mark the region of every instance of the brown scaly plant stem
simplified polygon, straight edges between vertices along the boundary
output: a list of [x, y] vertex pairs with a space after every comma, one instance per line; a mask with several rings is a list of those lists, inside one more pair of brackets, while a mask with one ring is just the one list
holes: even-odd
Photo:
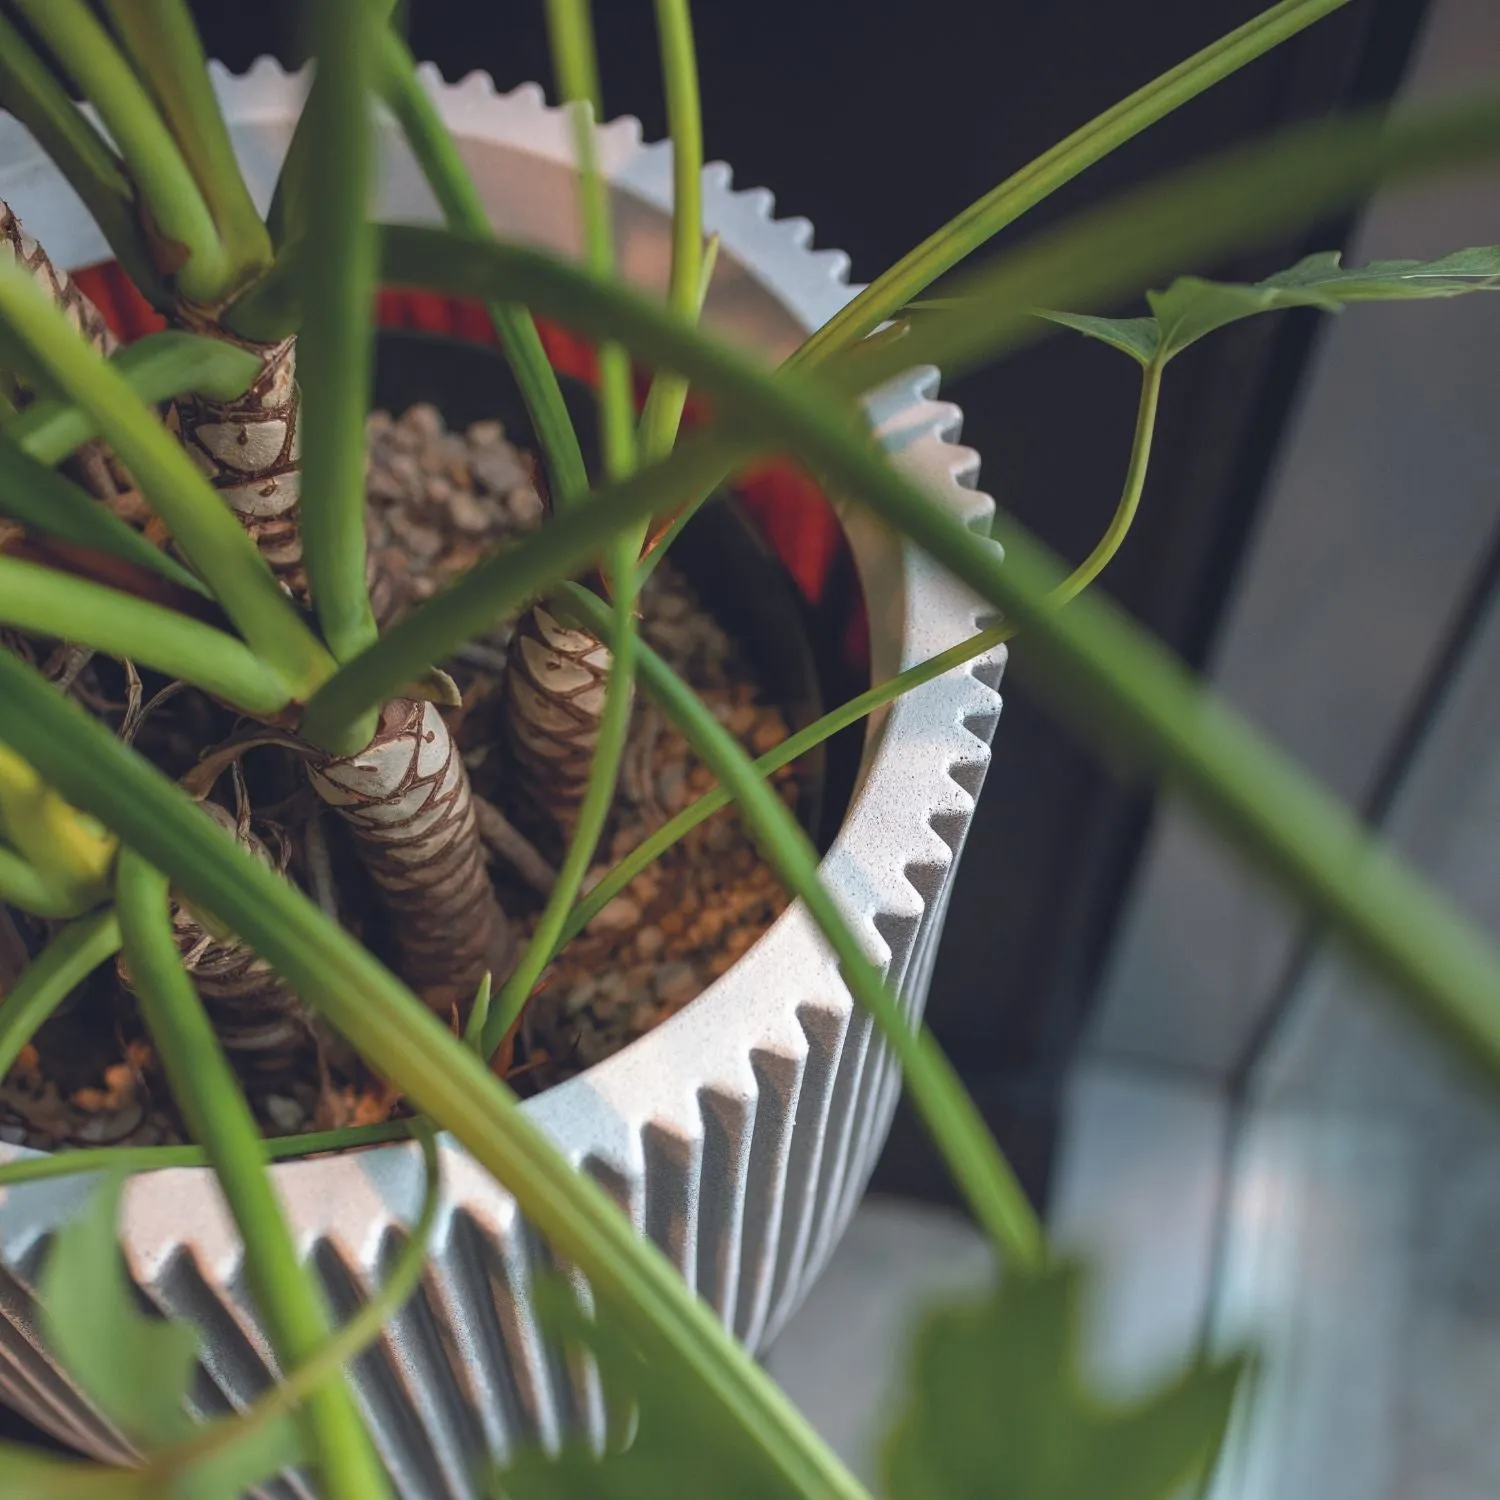
[[395, 918], [393, 940], [397, 965], [405, 978], [439, 1016], [464, 1018], [484, 972], [506, 976], [513, 963], [513, 935], [489, 880], [467, 773], [443, 718], [431, 703], [398, 699], [384, 706], [375, 738], [357, 755], [312, 762], [309, 776], [316, 793], [346, 821], [387, 911]]
[[567, 841], [585, 792], [600, 726], [612, 656], [607, 646], [589, 632], [563, 625], [544, 605], [534, 604], [521, 615], [509, 644], [504, 696], [504, 733], [516, 783], [513, 808], [519, 821], [529, 824], [540, 839], [554, 849]]
[[[310, 1040], [309, 1016], [293, 991], [252, 950], [231, 935], [213, 931], [186, 905], [174, 902], [172, 920], [176, 944], [226, 1052], [244, 1072], [274, 1073], [289, 1066]], [[283, 838], [277, 838], [278, 853], [274, 858], [264, 839], [251, 829], [247, 816], [235, 817], [213, 803], [203, 803], [206, 813], [232, 833], [251, 856], [283, 875], [291, 853]], [[123, 957], [117, 961], [117, 971], [127, 987], [133, 987]]]
[[[300, 499], [300, 397], [296, 382], [296, 338], [292, 337], [268, 344], [240, 339], [216, 323], [184, 317], [183, 327], [231, 343], [261, 360], [261, 371], [241, 395], [224, 403], [193, 394], [175, 403], [174, 418], [181, 441], [253, 540], [284, 589], [301, 604], [307, 604], [308, 594], [298, 519]], [[392, 580], [378, 567], [372, 553], [367, 573], [376, 620], [388, 622], [397, 602]]]
[[[56, 267], [41, 245], [27, 232], [7, 203], [0, 199], [0, 254], [5, 254], [26, 269], [73, 326], [103, 357], [110, 357], [119, 344], [101, 313], [67, 273]], [[63, 467], [70, 477], [101, 501], [110, 504], [133, 487], [105, 444], [96, 439], [80, 448]], [[19, 406], [32, 400], [32, 393], [21, 383], [11, 393]]]
[[[345, 824], [394, 926], [393, 945], [402, 975], [438, 1014], [463, 1016], [486, 969], [499, 981], [511, 962], [512, 931], [490, 883], [475, 820], [468, 777], [446, 724], [432, 705], [400, 699], [388, 705], [373, 743], [352, 757], [312, 757], [308, 767], [313, 788]], [[197, 399], [177, 403], [181, 437], [293, 597], [306, 600], [299, 526], [300, 474], [298, 435], [300, 405], [293, 338], [271, 345], [239, 344], [262, 357], [262, 374], [237, 401], [221, 405]], [[378, 619], [389, 618], [395, 591], [382, 573], [371, 571], [371, 603]], [[215, 337], [232, 337], [215, 324], [196, 328]]]
[[235, 337], [217, 325], [203, 326], [184, 320], [192, 332], [206, 333], [249, 351], [261, 361], [261, 371], [240, 396], [223, 403], [195, 395], [178, 399], [175, 410], [180, 439], [249, 534], [284, 587], [301, 601], [307, 596], [297, 515], [300, 492], [298, 414], [294, 337], [269, 344], [252, 343]]

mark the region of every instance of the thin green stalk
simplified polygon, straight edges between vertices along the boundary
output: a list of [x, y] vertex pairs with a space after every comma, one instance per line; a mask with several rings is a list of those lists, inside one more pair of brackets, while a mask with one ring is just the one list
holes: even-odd
[[84, 979], [118, 951], [122, 939], [113, 909], [104, 909], [80, 918], [58, 932], [31, 962], [9, 993], [0, 998], [0, 1080], [4, 1078], [37, 1030]]
[[[1015, 631], [1005, 626], [993, 626], [903, 671], [833, 709], [752, 762], [758, 774], [766, 778], [893, 700], [1011, 639]], [[1159, 365], [1144, 369], [1137, 420], [1121, 496], [1099, 543], [1058, 589], [1057, 602], [1066, 602], [1087, 587], [1110, 562], [1130, 529], [1144, 489], [1155, 425], [1161, 375]], [[573, 939], [646, 868], [700, 824], [734, 800], [727, 790], [717, 786], [695, 800], [647, 837], [610, 870], [573, 909], [558, 939], [558, 949]]]
[[[642, 411], [639, 426], [639, 445], [642, 461], [648, 463], [666, 457], [675, 446], [689, 390], [689, 381], [669, 371], [658, 371], [653, 377]], [[702, 253], [698, 294], [691, 315], [694, 322], [700, 314], [718, 258], [720, 239], [716, 234], [707, 241]], [[675, 529], [656, 546], [648, 558], [642, 559], [643, 577], [647, 575], [676, 533]]]
[[362, 1054], [514, 1194], [531, 1223], [557, 1254], [576, 1266], [618, 1314], [649, 1357], [672, 1361], [700, 1385], [707, 1400], [742, 1427], [795, 1495], [855, 1499], [863, 1493], [781, 1392], [772, 1385], [706, 1307], [687, 1292], [674, 1268], [642, 1238], [598, 1185], [574, 1169], [487, 1067], [368, 952], [294, 887], [246, 855], [173, 784], [17, 659], [0, 652], [0, 738], [24, 753], [42, 751], [57, 788], [82, 807], [102, 808], [127, 842], [168, 874], [180, 895], [227, 922]]
[[5, 16], [0, 12], [0, 103], [26, 126], [81, 199], [127, 273], [145, 295], [160, 307], [166, 296], [135, 210], [132, 189], [116, 152], [77, 107], [53, 71]]
[[482, 1055], [491, 1058], [519, 1015], [553, 956], [565, 925], [592, 862], [607, 819], [613, 808], [618, 775], [631, 719], [638, 634], [634, 627], [634, 571], [628, 566], [620, 571], [614, 605], [614, 650], [591, 770], [563, 863], [517, 967], [502, 988], [482, 1032]]
[[[717, 237], [705, 251], [702, 220], [703, 145], [699, 85], [689, 0], [655, 0], [655, 13], [673, 159], [672, 255], [666, 306], [683, 318], [697, 322], [705, 298], [718, 246]], [[672, 449], [686, 402], [687, 382], [671, 372], [656, 372], [640, 420], [640, 448], [647, 462], [665, 456]]]
[[212, 307], [234, 290], [234, 279], [209, 208], [182, 154], [150, 96], [115, 43], [84, 0], [14, 0], [18, 8], [60, 61], [103, 119], [148, 212], [155, 263], [171, 276], [178, 295], [194, 304]]
[[[257, 355], [223, 339], [170, 330], [149, 335], [119, 349], [108, 362], [123, 375], [143, 402], [153, 405], [191, 392], [224, 402], [240, 396], [262, 368]], [[4, 437], [21, 446], [37, 461], [53, 466], [100, 433], [89, 413], [77, 405], [51, 400], [34, 401], [6, 427]]]
[[[381, 34], [381, 88], [450, 226], [483, 237], [493, 233], [484, 203], [441, 116], [416, 71], [414, 59], [403, 40], [388, 28]], [[555, 493], [564, 507], [588, 492], [588, 477], [580, 445], [555, 372], [545, 352], [530, 313], [524, 306], [493, 300], [486, 306], [531, 421]]]
[[291, 701], [285, 685], [245, 644], [224, 632], [186, 615], [86, 579], [39, 565], [0, 555], [0, 623], [92, 648], [191, 683], [258, 718], [273, 716]]
[[312, 9], [311, 29], [320, 83], [307, 105], [314, 114], [308, 154], [307, 253], [302, 259], [304, 320], [297, 344], [303, 421], [301, 533], [310, 590], [325, 640], [337, 661], [347, 660], [375, 641], [377, 629], [368, 594], [365, 475], [365, 424], [371, 390], [376, 249], [368, 214], [374, 146], [370, 115], [379, 34], [366, 17], [366, 0], [320, 0]]
[[251, 197], [214, 90], [202, 44], [186, 0], [103, 0], [106, 12], [137, 73], [150, 90], [173, 139], [203, 195], [222, 244], [228, 283], [241, 284], [271, 264], [271, 240]]
[[[749, 829], [784, 885], [802, 900], [838, 958], [847, 984], [862, 1007], [872, 1016], [902, 1068], [907, 1092], [977, 1218], [1007, 1266], [1033, 1270], [1046, 1256], [1042, 1226], [969, 1095], [928, 1032], [914, 1031], [819, 876], [817, 852], [789, 809], [759, 775], [746, 753], [691, 689], [643, 642], [638, 649], [641, 681], [703, 761], [733, 796]], [[607, 640], [611, 634], [610, 613], [593, 595], [575, 585], [562, 586], [573, 610]]]
[[[244, 1242], [246, 1276], [279, 1357], [290, 1371], [316, 1356], [333, 1330], [329, 1309], [311, 1270], [302, 1265], [266, 1168], [264, 1146], [248, 1106], [182, 964], [171, 922], [168, 879], [128, 847], [120, 855], [116, 903], [126, 956], [141, 1009], [178, 1104], [190, 1128], [208, 1152], [226, 1200]], [[347, 1386], [341, 1381], [322, 1384], [309, 1398], [305, 1410], [309, 1446], [330, 1495], [337, 1500], [374, 1500], [391, 1492]]]
[[[100, 1147], [26, 1157], [0, 1164], [0, 1188], [74, 1175], [112, 1170], [131, 1175], [161, 1170], [211, 1166], [207, 1152], [201, 1146]], [[412, 1138], [412, 1122], [402, 1120], [274, 1139], [263, 1142], [268, 1160], [288, 1160], [329, 1152], [352, 1150]]]
[[75, 332], [29, 275], [15, 266], [0, 265], [0, 318], [70, 401], [84, 409], [129, 471], [186, 556], [250, 646], [299, 698], [331, 673], [333, 663], [274, 580], [254, 544], [177, 441], [116, 368], [96, 354]]
[[[583, 242], [583, 262], [594, 275], [607, 279], [614, 275], [614, 249], [607, 186], [598, 165], [595, 129], [602, 110], [589, 0], [546, 0], [546, 15], [553, 65], [561, 98], [569, 107], [578, 173], [578, 196]], [[608, 341], [598, 347], [598, 400], [601, 450], [605, 475], [611, 479], [622, 479], [635, 468], [635, 419], [630, 360], [624, 349]]]
[[1079, 595], [1095, 580], [1117, 553], [1135, 518], [1149, 465], [1158, 409], [1162, 374], [1162, 365], [1154, 362], [1143, 368], [1140, 394], [1128, 466], [1120, 501], [1105, 532], [1089, 555], [1059, 586], [1055, 600], [1057, 604], [1065, 603]]
[[49, 536], [119, 557], [203, 596], [208, 592], [194, 575], [92, 496], [9, 441], [19, 421], [0, 440], [0, 514], [23, 524], [32, 535]]
[[884, 272], [804, 342], [788, 361], [795, 366], [817, 364], [874, 330], [965, 257], [1082, 172], [1174, 110], [1342, 6], [1348, 0], [1284, 0], [1192, 56], [1099, 115], [991, 190]]

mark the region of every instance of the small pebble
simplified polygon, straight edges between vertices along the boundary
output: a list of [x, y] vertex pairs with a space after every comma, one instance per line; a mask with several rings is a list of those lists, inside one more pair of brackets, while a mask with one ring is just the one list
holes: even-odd
[[673, 1007], [679, 1007], [685, 1004], [699, 992], [701, 985], [693, 966], [678, 962], [662, 965], [656, 974], [654, 986], [657, 995], [663, 1003]]
[[271, 1094], [264, 1097], [264, 1112], [276, 1128], [289, 1132], [300, 1129], [306, 1118], [303, 1108], [293, 1099], [281, 1095]]
[[507, 510], [513, 522], [518, 526], [524, 528], [533, 526], [543, 518], [544, 507], [540, 497], [532, 486], [525, 484], [511, 491], [507, 499]]
[[639, 904], [628, 896], [622, 895], [614, 898], [605, 905], [589, 925], [588, 931], [592, 933], [618, 933], [634, 927], [640, 921], [642, 913]]
[[644, 957], [652, 957], [661, 950], [665, 940], [661, 928], [654, 926], [639, 929], [635, 939], [636, 950]]

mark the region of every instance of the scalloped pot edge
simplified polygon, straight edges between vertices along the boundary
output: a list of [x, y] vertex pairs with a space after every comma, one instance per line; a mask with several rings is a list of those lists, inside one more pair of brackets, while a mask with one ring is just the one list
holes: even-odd
[[[698, 999], [630, 1047], [525, 1106], [572, 1160], [594, 1174], [740, 1338], [762, 1348], [791, 1313], [837, 1242], [884, 1141], [900, 1080], [800, 901]], [[475, 1460], [598, 1418], [597, 1393], [545, 1350], [526, 1290], [539, 1252], [508, 1194], [449, 1142], [444, 1145], [444, 1202], [424, 1290], [361, 1363], [354, 1381], [402, 1497], [469, 1497]], [[920, 1014], [954, 869], [989, 757], [1003, 650], [902, 697], [872, 730], [857, 790], [822, 874], [914, 1020]], [[135, 1178], [127, 1188], [120, 1235], [132, 1273], [155, 1306], [196, 1323], [204, 1339], [205, 1410], [250, 1399], [275, 1365], [240, 1284], [240, 1245], [208, 1171], [188, 1169]], [[728, 167], [705, 168], [705, 222], [723, 246], [705, 317], [724, 334], [779, 358], [851, 296], [843, 253], [813, 250], [807, 220], [774, 220], [770, 192], [733, 190]], [[534, 84], [500, 95], [480, 73], [449, 87], [430, 66], [422, 70], [502, 232], [566, 251], [576, 246], [568, 132]], [[366, 1298], [392, 1240], [417, 1214], [423, 1177], [415, 1147], [400, 1144], [275, 1167], [295, 1230], [343, 1309]], [[126, 1446], [43, 1352], [32, 1295], [47, 1236], [79, 1206], [89, 1182], [76, 1177], [0, 1191], [0, 1394], [57, 1435], [103, 1457], [123, 1458]], [[979, 628], [980, 603], [921, 555], [851, 507], [839, 508], [870, 611], [871, 670], [883, 676], [953, 645]], [[978, 456], [956, 445], [961, 413], [933, 399], [937, 372], [924, 369], [884, 386], [868, 403], [881, 440], [936, 499], [973, 527], [986, 523], [993, 504], [976, 489]], [[663, 285], [669, 260], [671, 146], [643, 143], [637, 121], [620, 118], [600, 128], [600, 159], [614, 191], [620, 264], [645, 286]], [[75, 268], [105, 259], [109, 251], [82, 206], [17, 122], [0, 116], [0, 192], [60, 264]], [[304, 93], [302, 81], [263, 58], [244, 75], [214, 74], [253, 192], [266, 202]], [[439, 214], [416, 166], [388, 120], [382, 126], [381, 217], [434, 220]], [[265, 1493], [308, 1494], [290, 1477]]]

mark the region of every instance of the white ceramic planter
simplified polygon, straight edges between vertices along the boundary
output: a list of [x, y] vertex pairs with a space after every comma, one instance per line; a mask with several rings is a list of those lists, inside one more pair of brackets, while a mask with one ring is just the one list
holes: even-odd
[[[791, 1313], [839, 1239], [885, 1137], [900, 1080], [799, 902], [699, 999], [633, 1046], [526, 1106], [570, 1158], [597, 1177], [745, 1343], [762, 1348]], [[423, 1290], [358, 1365], [354, 1381], [403, 1500], [456, 1500], [476, 1494], [471, 1476], [485, 1457], [591, 1419], [596, 1398], [541, 1341], [529, 1304], [528, 1279], [544, 1254], [505, 1191], [452, 1145], [444, 1147], [445, 1197]], [[907, 695], [872, 727], [857, 791], [823, 874], [914, 1017], [921, 1009], [953, 872], [988, 759], [1003, 652]], [[209, 1173], [182, 1169], [134, 1179], [126, 1193], [121, 1234], [130, 1268], [149, 1302], [198, 1326], [205, 1347], [198, 1402], [208, 1414], [246, 1403], [271, 1380], [274, 1363], [242, 1284], [240, 1244]], [[705, 219], [723, 246], [706, 316], [715, 328], [779, 357], [851, 296], [842, 253], [812, 250], [806, 220], [775, 221], [769, 191], [733, 191], [726, 166], [706, 169]], [[427, 77], [502, 232], [567, 250], [577, 242], [565, 123], [532, 85], [501, 96], [481, 74], [449, 88], [432, 72]], [[318, 1266], [341, 1310], [363, 1300], [419, 1206], [423, 1175], [416, 1149], [402, 1144], [277, 1167], [276, 1178], [303, 1248]], [[92, 1184], [75, 1177], [0, 1192], [0, 1395], [58, 1436], [102, 1457], [126, 1458], [129, 1450], [45, 1353], [32, 1296], [49, 1234], [76, 1210]], [[873, 670], [882, 677], [951, 645], [975, 631], [979, 603], [920, 556], [853, 509], [843, 517], [869, 606]], [[959, 517], [982, 524], [992, 504], [974, 489], [978, 457], [956, 445], [959, 411], [933, 401], [934, 371], [897, 381], [871, 402], [880, 434], [904, 466]], [[665, 284], [671, 150], [642, 143], [637, 121], [622, 118], [601, 130], [601, 159], [614, 189], [621, 266], [644, 285]], [[78, 267], [107, 257], [103, 238], [27, 134], [0, 116], [0, 191], [60, 263]], [[237, 146], [259, 199], [267, 198], [303, 94], [298, 82], [264, 60], [243, 77], [217, 76]], [[386, 219], [436, 219], [436, 207], [393, 129], [387, 129], [380, 212]], [[278, 1497], [311, 1493], [291, 1475], [264, 1491]]]

